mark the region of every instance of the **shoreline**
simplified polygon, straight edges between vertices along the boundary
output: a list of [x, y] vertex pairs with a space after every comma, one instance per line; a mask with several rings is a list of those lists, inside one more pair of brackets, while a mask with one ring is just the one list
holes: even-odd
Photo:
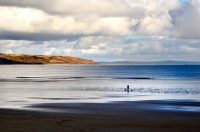
[[[45, 108], [41, 111], [26, 110], [6, 109], [0, 108], [0, 131], [51, 131], [70, 131], [75, 132], [80, 131], [84, 132], [91, 131], [95, 131], [99, 132], [104, 131], [106, 132], [111, 131], [119, 132], [124, 131], [139, 131], [143, 132], [148, 131], [166, 131], [175, 132], [179, 131], [183, 132], [190, 131], [200, 131], [200, 112], [191, 112], [169, 111], [155, 110], [141, 109], [137, 107], [138, 103], [133, 103], [129, 104], [124, 102], [120, 103], [107, 103], [109, 104], [101, 103], [103, 104], [93, 103], [88, 104], [80, 103], [79, 104], [73, 103], [69, 104], [65, 103], [55, 104], [40, 104], [29, 107], [32, 108]], [[70, 109], [70, 111], [66, 112], [55, 111], [58, 110], [65, 110]], [[52, 111], [48, 113], [47, 109], [52, 109]], [[140, 106], [144, 105], [141, 102]]]

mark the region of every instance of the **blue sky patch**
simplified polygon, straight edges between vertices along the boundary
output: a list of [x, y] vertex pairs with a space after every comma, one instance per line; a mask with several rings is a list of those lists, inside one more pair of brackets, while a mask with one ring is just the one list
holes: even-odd
[[189, 2], [189, 0], [178, 0], [181, 2]]

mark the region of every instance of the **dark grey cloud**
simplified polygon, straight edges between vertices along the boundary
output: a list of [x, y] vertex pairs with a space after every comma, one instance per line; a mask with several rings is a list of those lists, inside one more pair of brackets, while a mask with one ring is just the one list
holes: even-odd
[[127, 0], [115, 0], [111, 1], [107, 0], [100, 0], [96, 1], [92, 0], [65, 0], [67, 1], [59, 0], [0, 0], [0, 5], [3, 6], [8, 6], [25, 7], [29, 7], [38, 9], [51, 14], [65, 15], [80, 14], [96, 14], [100, 16], [107, 17], [111, 16], [113, 17], [118, 16], [116, 17], [125, 16], [140, 17], [144, 15], [144, 8], [136, 6], [134, 8], [130, 6], [128, 2], [125, 1]]
[[81, 37], [81, 36], [85, 36], [83, 35], [69, 35], [65, 34], [53, 33], [30, 33], [22, 32], [0, 31], [0, 39], [5, 40], [21, 40], [38, 41], [46, 41], [57, 40], [61, 40], [66, 39], [68, 41], [74, 41]]

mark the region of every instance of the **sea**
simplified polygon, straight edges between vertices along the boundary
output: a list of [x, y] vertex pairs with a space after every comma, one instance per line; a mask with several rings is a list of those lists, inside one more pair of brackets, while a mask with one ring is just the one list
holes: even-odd
[[[185, 111], [200, 112], [200, 65], [62, 65], [56, 64], [58, 65], [0, 65], [0, 108], [7, 109], [34, 109], [29, 107], [36, 104], [61, 103], [101, 103], [124, 102], [153, 101], [184, 102], [185, 105], [171, 106], [169, 102], [167, 107], [166, 105], [159, 109], [167, 109]], [[194, 101], [196, 105], [186, 105]], [[129, 86], [129, 90], [127, 90], [127, 86]]]

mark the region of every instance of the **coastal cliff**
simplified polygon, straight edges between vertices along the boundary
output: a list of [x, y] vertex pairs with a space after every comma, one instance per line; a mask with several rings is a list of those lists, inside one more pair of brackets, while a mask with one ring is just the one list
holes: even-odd
[[0, 64], [98, 64], [98, 63], [91, 60], [78, 58], [74, 57], [66, 56], [53, 56], [37, 55], [31, 55], [15, 54], [4, 54], [0, 53]]

